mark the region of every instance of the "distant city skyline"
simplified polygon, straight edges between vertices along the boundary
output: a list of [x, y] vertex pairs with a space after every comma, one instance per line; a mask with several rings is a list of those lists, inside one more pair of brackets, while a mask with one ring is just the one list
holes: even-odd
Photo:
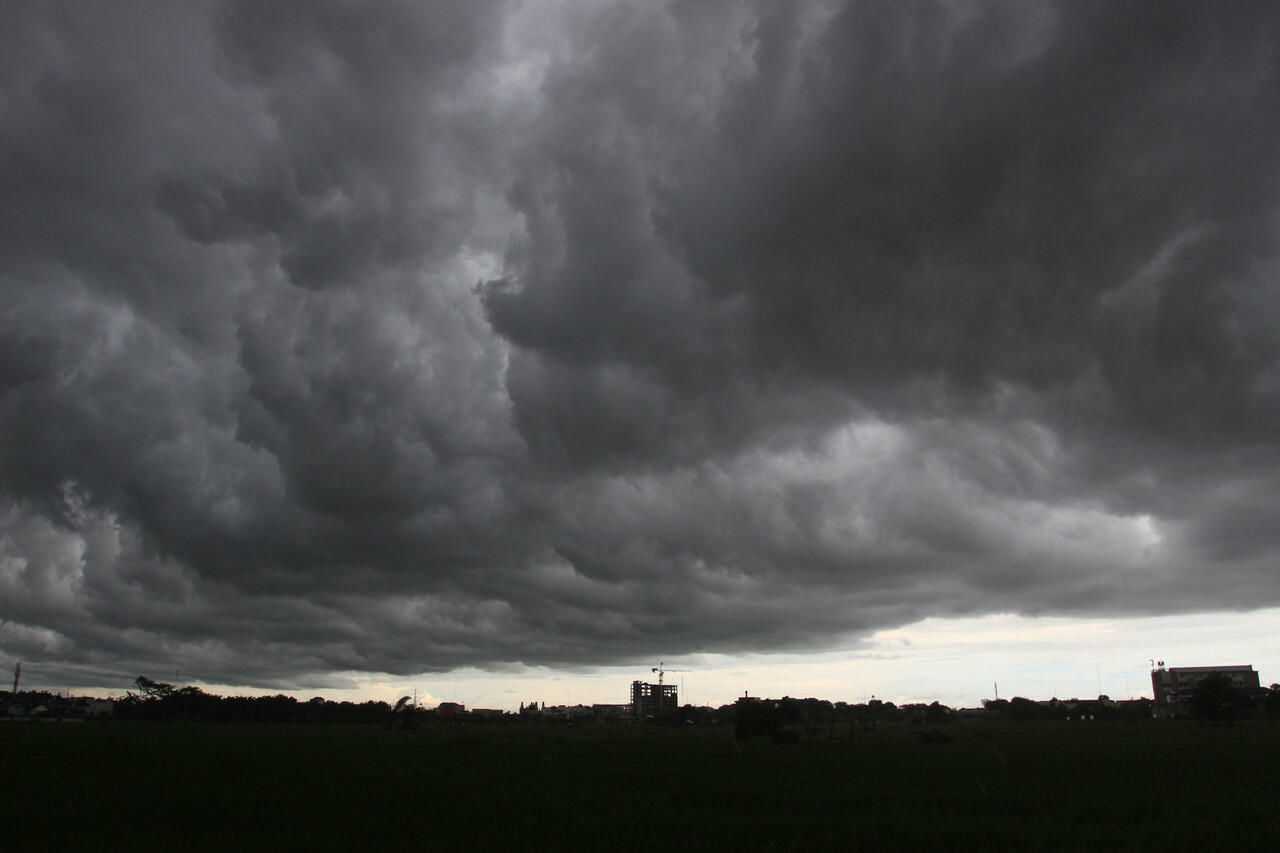
[[[825, 699], [858, 703], [874, 698], [899, 704], [938, 701], [951, 707], [977, 707], [1000, 691], [1000, 698], [1095, 698], [1101, 694], [1117, 699], [1151, 698], [1150, 668], [1160, 659], [1170, 666], [1253, 665], [1264, 686], [1280, 681], [1280, 639], [1272, 631], [1280, 612], [1273, 610], [1242, 614], [1194, 614], [1136, 619], [1027, 618], [1000, 614], [968, 620], [933, 620], [877, 634], [857, 648], [747, 656], [690, 656], [694, 671], [677, 675], [680, 705], [729, 705], [741, 695]], [[503, 674], [475, 670], [394, 680], [356, 672], [343, 675], [350, 683], [345, 689], [268, 688], [198, 682], [211, 692], [257, 695], [281, 692], [304, 700], [316, 695], [335, 701], [395, 700], [416, 691], [420, 705], [433, 706], [442, 702], [460, 702], [468, 707], [517, 711], [521, 703], [536, 701], [552, 705], [626, 704], [632, 680], [653, 680], [651, 669], [640, 663], [579, 672], [535, 668]], [[128, 684], [116, 689], [78, 688], [82, 693], [98, 696], [123, 695]], [[1134, 659], [1144, 638], [1160, 656]], [[186, 684], [176, 669], [170, 681]], [[166, 681], [163, 671], [149, 677]]]

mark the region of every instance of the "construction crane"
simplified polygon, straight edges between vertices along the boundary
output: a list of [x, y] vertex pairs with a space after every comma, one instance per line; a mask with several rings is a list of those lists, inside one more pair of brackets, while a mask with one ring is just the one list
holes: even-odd
[[664, 668], [664, 664], [660, 661], [658, 667], [654, 667], [650, 670], [659, 675], [659, 685], [663, 685], [663, 677], [666, 672], [682, 672], [680, 673], [690, 672], [689, 670], [675, 669], [668, 669]]

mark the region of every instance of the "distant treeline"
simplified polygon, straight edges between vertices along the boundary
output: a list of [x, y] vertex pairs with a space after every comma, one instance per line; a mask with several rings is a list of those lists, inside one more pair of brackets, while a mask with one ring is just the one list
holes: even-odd
[[361, 703], [327, 701], [319, 698], [306, 701], [283, 695], [261, 696], [221, 696], [204, 692], [192, 685], [171, 691], [165, 695], [144, 698], [135, 694], [116, 701], [114, 716], [118, 719], [151, 720], [186, 720], [216, 722], [368, 724], [383, 724], [388, 720], [392, 707], [383, 701], [368, 701]]
[[[476, 721], [519, 724], [633, 723], [624, 706], [610, 705], [547, 708], [535, 702], [521, 708], [520, 713], [468, 712], [452, 702], [435, 709], [414, 707], [406, 695], [393, 705], [383, 701], [335, 702], [318, 697], [302, 701], [289, 696], [219, 696], [192, 686], [179, 687], [140, 676], [124, 697], [100, 700], [36, 691], [3, 694], [8, 717], [66, 718], [111, 718], [124, 720], [281, 723], [372, 724], [411, 729], [434, 722], [455, 724]], [[762, 735], [785, 740], [798, 736], [834, 735], [836, 729], [873, 731], [881, 724], [942, 726], [961, 719], [980, 718], [1021, 722], [1057, 720], [1150, 720], [1155, 709], [1151, 699], [1115, 701], [1104, 695], [1091, 699], [1037, 701], [1021, 697], [983, 701], [981, 709], [954, 709], [937, 702], [902, 704], [874, 699], [855, 704], [811, 698], [766, 699], [746, 697], [718, 708], [685, 706], [651, 721], [663, 725], [731, 725], [739, 737]], [[1224, 678], [1204, 679], [1184, 707], [1188, 715], [1217, 722], [1254, 717], [1280, 717], [1280, 684], [1256, 690], [1234, 689]]]
[[1050, 700], [1046, 703], [1016, 696], [1011, 699], [987, 700], [983, 702], [984, 711], [1017, 721], [1074, 719], [1079, 720], [1144, 719], [1152, 716], [1154, 705], [1152, 700], [1144, 698], [1135, 700], [1114, 701], [1103, 694], [1096, 699]]
[[11, 717], [54, 719], [115, 719], [119, 720], [284, 723], [384, 724], [392, 717], [393, 706], [381, 701], [353, 702], [332, 702], [319, 698], [303, 701], [284, 695], [256, 696], [222, 696], [205, 692], [196, 686], [175, 687], [142, 677], [135, 684], [138, 690], [107, 700], [68, 696], [41, 691], [24, 691], [4, 694], [5, 707], [0, 712]]

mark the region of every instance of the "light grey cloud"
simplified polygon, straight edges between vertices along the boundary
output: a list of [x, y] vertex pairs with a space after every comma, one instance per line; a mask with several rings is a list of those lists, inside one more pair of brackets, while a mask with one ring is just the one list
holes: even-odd
[[589, 665], [681, 652], [802, 648], [933, 614], [1086, 612], [1115, 614], [1276, 605], [1275, 438], [1280, 422], [1277, 248], [1277, 11], [1264, 2], [1223, 8], [1122, 3], [409, 2], [6, 4], [0, 21], [0, 648], [70, 683], [107, 683], [173, 664], [210, 683], [315, 686], [361, 671], [405, 674], [468, 665]]

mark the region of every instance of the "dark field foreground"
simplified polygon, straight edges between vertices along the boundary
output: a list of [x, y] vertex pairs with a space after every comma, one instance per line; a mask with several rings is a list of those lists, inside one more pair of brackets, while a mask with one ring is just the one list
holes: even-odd
[[1280, 850], [1280, 725], [1213, 727], [1193, 723], [955, 724], [943, 727], [951, 742], [921, 742], [921, 730], [897, 725], [834, 743], [734, 743], [727, 730], [658, 728], [442, 727], [400, 732], [365, 726], [168, 725], [116, 723], [0, 725], [4, 780], [4, 850], [149, 849], [366, 849], [404, 843], [412, 849], [607, 850], [1013, 849], [1018, 850]]

